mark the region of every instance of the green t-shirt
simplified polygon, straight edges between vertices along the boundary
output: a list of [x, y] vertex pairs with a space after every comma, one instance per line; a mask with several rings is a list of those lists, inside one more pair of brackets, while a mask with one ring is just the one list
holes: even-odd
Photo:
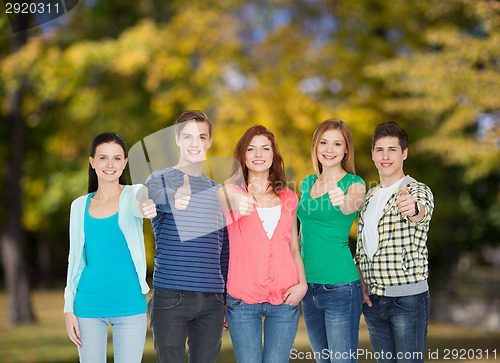
[[[316, 198], [310, 197], [310, 191], [318, 176], [313, 174], [305, 178], [302, 183], [301, 190], [302, 196], [297, 208], [297, 214], [301, 224], [301, 236], [302, 256], [305, 268], [307, 283], [330, 284], [350, 283], [359, 279], [359, 274], [354, 264], [348, 244], [348, 238], [351, 226], [356, 218], [357, 212], [346, 215], [341, 212], [339, 207], [332, 206], [328, 193]], [[338, 182], [338, 186], [346, 193], [350, 185], [357, 183], [365, 184], [361, 177], [348, 173]]]

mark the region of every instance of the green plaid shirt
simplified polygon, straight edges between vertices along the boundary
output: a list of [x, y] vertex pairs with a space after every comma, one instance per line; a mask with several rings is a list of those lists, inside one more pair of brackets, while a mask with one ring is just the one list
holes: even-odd
[[[402, 183], [407, 183], [407, 190], [417, 202], [421, 203], [425, 209], [425, 214], [422, 220], [416, 223], [412, 222], [407, 216], [403, 216], [399, 211], [395, 202], [401, 195], [401, 185], [392, 195], [384, 207], [383, 213], [378, 225], [379, 239], [379, 246], [372, 260], [367, 256], [363, 239], [364, 216], [369, 202], [373, 195], [380, 187], [379, 185], [371, 189], [365, 196], [358, 220], [357, 241], [357, 250], [354, 258], [355, 262], [360, 268], [364, 279], [370, 288], [369, 293], [384, 296], [387, 286], [402, 285], [415, 283], [428, 279], [428, 251], [426, 245], [428, 229], [434, 207], [433, 195], [429, 187], [407, 176]], [[407, 177], [412, 181], [407, 182]]]

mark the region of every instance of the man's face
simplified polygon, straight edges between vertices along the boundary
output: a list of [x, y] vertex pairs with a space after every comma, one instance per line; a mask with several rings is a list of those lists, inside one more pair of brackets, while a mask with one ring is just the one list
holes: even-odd
[[397, 137], [384, 137], [377, 140], [372, 151], [372, 158], [381, 176], [388, 177], [401, 174], [403, 167], [403, 162], [407, 157], [408, 149], [402, 150]]
[[207, 123], [203, 122], [188, 121], [181, 131], [179, 137], [176, 136], [176, 144], [180, 147], [181, 155], [181, 160], [187, 163], [197, 163], [202, 162], [205, 158], [207, 150], [211, 145], [212, 141], [209, 132], [209, 127]]

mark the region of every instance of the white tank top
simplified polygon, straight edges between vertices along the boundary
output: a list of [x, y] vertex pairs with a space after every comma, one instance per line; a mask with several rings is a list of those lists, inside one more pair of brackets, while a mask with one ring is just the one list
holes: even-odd
[[267, 208], [256, 208], [259, 216], [262, 222], [264, 228], [270, 240], [273, 234], [281, 215], [281, 204], [273, 207]]

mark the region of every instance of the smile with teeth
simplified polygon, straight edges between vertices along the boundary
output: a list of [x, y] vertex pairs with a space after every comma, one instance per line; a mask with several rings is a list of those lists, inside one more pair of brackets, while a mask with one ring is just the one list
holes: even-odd
[[389, 167], [393, 164], [391, 163], [381, 163], [381, 166], [384, 167]]
[[105, 174], [111, 175], [115, 173], [115, 171], [103, 171], [104, 175]]
[[189, 150], [187, 151], [191, 154], [197, 155], [201, 153], [201, 151], [199, 150]]
[[330, 156], [323, 154], [323, 157], [328, 160], [332, 160], [336, 157], [334, 156]]
[[251, 162], [254, 164], [260, 164], [258, 165], [263, 164], [266, 162], [263, 160], [255, 160]]

